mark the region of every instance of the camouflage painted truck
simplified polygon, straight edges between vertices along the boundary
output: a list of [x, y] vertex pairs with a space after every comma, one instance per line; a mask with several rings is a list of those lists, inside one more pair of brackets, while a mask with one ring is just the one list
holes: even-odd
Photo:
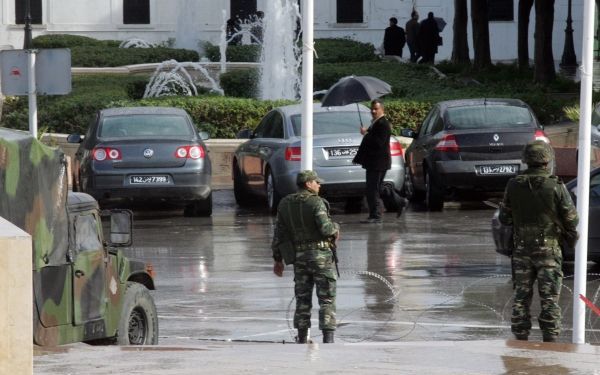
[[158, 344], [158, 323], [155, 305], [149, 291], [154, 289], [152, 266], [126, 258], [118, 247], [130, 246], [132, 237], [131, 212], [126, 210], [110, 210], [110, 238], [103, 237], [101, 214], [98, 204], [90, 195], [68, 191], [65, 156], [61, 150], [45, 146], [27, 133], [0, 128], [0, 215], [31, 235], [33, 240], [33, 287], [34, 343], [41, 346], [58, 345], [81, 341], [130, 345]]

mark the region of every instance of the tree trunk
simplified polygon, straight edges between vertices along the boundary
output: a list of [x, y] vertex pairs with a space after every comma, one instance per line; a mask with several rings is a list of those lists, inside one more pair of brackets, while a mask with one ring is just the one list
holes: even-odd
[[453, 63], [470, 64], [469, 50], [467, 33], [468, 19], [468, 15], [467, 0], [454, 0], [454, 4], [455, 12], [453, 24], [453, 47], [451, 59]]
[[488, 13], [487, 0], [471, 0], [471, 14], [473, 33], [474, 57], [474, 69], [481, 69], [491, 65], [491, 58], [489, 36], [489, 30]]
[[556, 76], [552, 47], [552, 37], [554, 18], [554, 0], [535, 0], [536, 24], [535, 28], [534, 67], [534, 81], [540, 83], [546, 83], [554, 80]]
[[535, 0], [519, 0], [518, 19], [518, 64], [520, 69], [524, 69], [529, 67], [529, 46], [528, 42], [529, 38], [529, 26], [531, 9]]

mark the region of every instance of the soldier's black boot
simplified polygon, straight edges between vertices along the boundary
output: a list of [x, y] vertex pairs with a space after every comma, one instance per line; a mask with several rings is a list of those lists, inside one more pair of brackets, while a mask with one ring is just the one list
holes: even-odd
[[334, 331], [332, 330], [323, 330], [323, 343], [334, 343]]
[[558, 336], [556, 335], [543, 335], [543, 342], [557, 342], [558, 340]]
[[523, 341], [528, 341], [528, 335], [526, 334], [514, 334], [516, 340]]
[[302, 329], [298, 329], [298, 334], [297, 338], [296, 343], [301, 344], [305, 344], [307, 343], [308, 329], [306, 328]]

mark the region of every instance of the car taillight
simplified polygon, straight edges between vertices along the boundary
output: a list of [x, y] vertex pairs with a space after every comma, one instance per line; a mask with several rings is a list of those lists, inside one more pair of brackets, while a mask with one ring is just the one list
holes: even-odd
[[200, 146], [182, 146], [178, 148], [177, 149], [175, 155], [178, 158], [197, 159], [204, 158], [205, 154], [204, 149]]
[[442, 152], [457, 152], [459, 151], [459, 147], [455, 137], [453, 134], [448, 134], [443, 137], [438, 143], [435, 148], [435, 150]]
[[120, 150], [113, 148], [100, 147], [98, 148], [94, 148], [92, 151], [92, 156], [95, 161], [103, 161], [107, 159], [110, 160], [121, 160], [121, 154]]
[[392, 157], [395, 156], [402, 156], [403, 154], [403, 150], [401, 145], [400, 142], [396, 141], [392, 141], [391, 143], [390, 141], [390, 154]]
[[546, 134], [545, 134], [543, 130], [538, 129], [537, 131], [536, 129], [534, 136], [534, 140], [539, 140], [543, 141], [547, 143], [550, 143], [550, 141]]
[[287, 147], [285, 150], [285, 160], [290, 161], [300, 161], [301, 159], [301, 147]]

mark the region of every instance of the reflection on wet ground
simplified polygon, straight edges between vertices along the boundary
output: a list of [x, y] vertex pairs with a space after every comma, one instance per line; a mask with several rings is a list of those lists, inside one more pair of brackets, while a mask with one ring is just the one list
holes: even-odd
[[[434, 213], [411, 209], [398, 219], [388, 213], [383, 224], [367, 225], [358, 223], [365, 214], [346, 214], [334, 204], [334, 218], [342, 227], [339, 251], [341, 276], [338, 282], [337, 312], [339, 324], [336, 340], [348, 343], [394, 341], [504, 339], [510, 337], [511, 282], [508, 258], [495, 254], [490, 231], [492, 211], [484, 206], [449, 204], [444, 212]], [[270, 243], [275, 219], [259, 208], [238, 209], [229, 190], [214, 193], [215, 206], [213, 218], [186, 218], [178, 211], [137, 210], [135, 217], [135, 245], [127, 254], [153, 262], [157, 274], [155, 298], [159, 315], [162, 344], [183, 344], [197, 340], [278, 342], [293, 341], [292, 318], [294, 308], [292, 270], [286, 268], [283, 279], [273, 276]], [[565, 332], [561, 340], [569, 342], [572, 319], [572, 264], [567, 264], [561, 302]], [[597, 305], [600, 299], [600, 269], [589, 264], [588, 297]], [[587, 315], [587, 342], [600, 343], [600, 317]], [[539, 313], [539, 300], [535, 299], [532, 308], [532, 317]], [[313, 327], [317, 327], [316, 298], [313, 310]], [[531, 340], [541, 340], [539, 330], [534, 330]], [[321, 333], [315, 328], [311, 334], [317, 340]]]

